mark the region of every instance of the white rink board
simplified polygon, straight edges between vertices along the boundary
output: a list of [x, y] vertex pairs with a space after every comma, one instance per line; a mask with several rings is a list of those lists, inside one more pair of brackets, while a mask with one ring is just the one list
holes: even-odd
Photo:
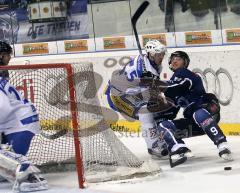
[[[240, 99], [240, 87], [238, 86], [240, 79], [240, 72], [239, 68], [240, 58], [240, 46], [236, 45], [232, 46], [197, 47], [174, 49], [168, 49], [168, 53], [163, 62], [163, 68], [162, 79], [163, 77], [164, 73], [168, 80], [171, 76], [172, 72], [168, 68], [168, 64], [167, 59], [173, 51], [180, 50], [188, 52], [190, 57], [191, 61], [189, 68], [192, 69], [198, 68], [202, 70], [209, 68], [215, 72], [219, 69], [225, 69], [230, 75], [233, 82], [233, 85], [223, 77], [219, 76], [221, 90], [220, 94], [223, 100], [230, 98], [231, 90], [231, 86], [233, 86], [233, 94], [229, 104], [224, 106], [222, 106], [221, 123], [228, 124], [234, 124], [238, 125], [240, 122], [240, 114], [236, 113], [240, 108], [239, 97]], [[104, 94], [104, 90], [107, 84], [107, 82], [111, 77], [112, 72], [117, 69], [121, 68], [119, 63], [123, 57], [136, 56], [138, 53], [137, 49], [133, 51], [102, 52], [92, 53], [69, 54], [59, 55], [36, 56], [28, 57], [21, 57], [12, 59], [11, 64], [23, 64], [28, 63], [32, 64], [55, 63], [71, 63], [82, 62], [80, 63], [88, 62], [93, 63], [94, 71], [102, 76], [103, 81], [99, 90], [98, 93], [100, 100], [101, 105], [109, 108]], [[207, 76], [210, 82], [208, 91], [212, 92], [214, 89], [214, 85], [212, 82], [214, 77], [209, 73]], [[119, 115], [121, 120], [124, 118]], [[123, 60], [121, 61], [125, 62], [128, 60]], [[109, 66], [105, 67], [107, 63]], [[220, 88], [216, 88], [217, 90]]]

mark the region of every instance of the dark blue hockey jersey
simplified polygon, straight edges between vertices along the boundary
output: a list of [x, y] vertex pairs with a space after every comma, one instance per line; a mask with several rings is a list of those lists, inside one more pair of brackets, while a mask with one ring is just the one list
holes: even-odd
[[176, 70], [171, 78], [167, 83], [168, 83], [167, 89], [165, 92], [165, 96], [171, 98], [176, 104], [185, 109], [191, 107], [189, 106], [194, 106], [194, 109], [199, 108], [196, 106], [200, 106], [202, 102], [202, 97], [206, 92], [204, 88], [202, 80], [200, 76], [193, 72], [185, 68], [181, 68]]

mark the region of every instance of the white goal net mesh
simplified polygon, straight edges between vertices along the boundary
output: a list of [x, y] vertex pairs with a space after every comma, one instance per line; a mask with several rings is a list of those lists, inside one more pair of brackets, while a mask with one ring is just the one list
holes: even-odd
[[[47, 64], [45, 68], [38, 68], [38, 65], [28, 65], [27, 69], [7, 69], [9, 73], [10, 83], [14, 85], [26, 98], [34, 103], [39, 113], [41, 126], [41, 134], [36, 135], [33, 139], [28, 154], [28, 156], [33, 163], [39, 166], [46, 165], [75, 162], [75, 146], [73, 133], [72, 116], [72, 110], [70, 104], [68, 75], [70, 76], [64, 67], [60, 68], [61, 64], [49, 64], [49, 69]], [[74, 102], [77, 108], [78, 136], [81, 146], [82, 161], [84, 170], [84, 177], [90, 181], [104, 181], [111, 178], [111, 172], [115, 174], [115, 178], [121, 175], [120, 167], [129, 167], [129, 173], [131, 168], [138, 170], [142, 167], [143, 162], [138, 159], [116, 136], [106, 123], [104, 119], [100, 104], [96, 92], [96, 86], [92, 64], [88, 63], [82, 64], [77, 63], [72, 65], [74, 72], [73, 77], [76, 94]], [[95, 176], [98, 171], [107, 172], [107, 175], [100, 175], [100, 179]], [[54, 69], [53, 66], [59, 66]], [[118, 170], [120, 173], [116, 173]]]

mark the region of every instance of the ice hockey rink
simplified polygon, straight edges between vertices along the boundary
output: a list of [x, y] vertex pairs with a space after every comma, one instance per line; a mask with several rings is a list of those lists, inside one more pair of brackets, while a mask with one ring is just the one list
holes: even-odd
[[[218, 151], [211, 141], [205, 136], [196, 137], [185, 140], [187, 144], [191, 149], [195, 156], [183, 164], [174, 168], [170, 168], [168, 160], [152, 160], [150, 156], [147, 154], [143, 138], [134, 136], [132, 137], [125, 137], [121, 139], [140, 159], [158, 164], [161, 169], [160, 173], [152, 175], [146, 177], [129, 179], [128, 180], [104, 182], [95, 184], [88, 184], [87, 188], [83, 190], [78, 189], [77, 176], [75, 172], [59, 173], [54, 173], [45, 175], [50, 185], [50, 189], [46, 191], [40, 191], [43, 193], [75, 193], [79, 192], [86, 193], [140, 193], [138, 192], [147, 193], [159, 193], [163, 192], [174, 193], [176, 192], [181, 193], [224, 193], [228, 192], [231, 193], [239, 193], [240, 165], [240, 152], [239, 148], [240, 142], [240, 137], [235, 136], [228, 137], [229, 145], [233, 153], [234, 161], [230, 162], [225, 162], [218, 157]], [[11, 193], [11, 185], [7, 183], [0, 183], [0, 193]], [[232, 167], [232, 170], [224, 170], [224, 167]]]

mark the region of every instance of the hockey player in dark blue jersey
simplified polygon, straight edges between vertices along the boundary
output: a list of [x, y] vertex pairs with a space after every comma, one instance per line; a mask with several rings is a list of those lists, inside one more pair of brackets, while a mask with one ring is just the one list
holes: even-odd
[[[169, 59], [169, 67], [174, 73], [170, 80], [165, 83], [159, 87], [164, 88], [163, 90], [166, 98], [174, 101], [176, 106], [178, 106], [184, 109], [183, 116], [189, 120], [193, 119], [196, 124], [204, 131], [217, 147], [219, 151], [219, 156], [225, 160], [232, 161], [231, 152], [227, 144], [226, 136], [225, 136], [220, 128], [217, 123], [218, 120], [215, 120], [208, 108], [203, 107], [204, 99], [210, 95], [205, 91], [201, 77], [191, 71], [187, 69], [190, 62], [189, 56], [185, 52], [181, 51], [177, 51], [172, 53]], [[178, 156], [177, 162], [182, 163], [187, 160], [184, 154], [186, 150], [184, 147], [179, 147], [173, 134], [177, 129], [175, 124], [171, 121], [162, 121], [158, 126], [158, 129], [162, 137], [167, 144], [171, 155], [171, 157]]]

